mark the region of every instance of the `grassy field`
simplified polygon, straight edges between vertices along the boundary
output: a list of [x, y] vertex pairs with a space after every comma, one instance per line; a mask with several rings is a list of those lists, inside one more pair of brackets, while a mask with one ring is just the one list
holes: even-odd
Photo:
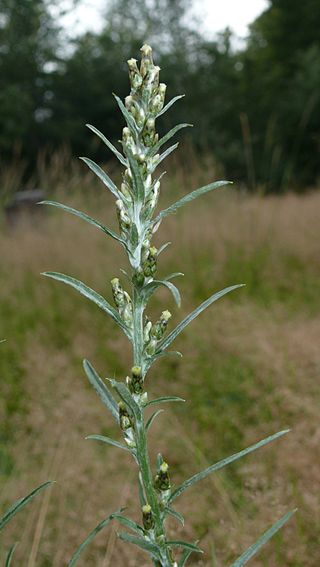
[[[286, 437], [242, 460], [187, 492], [176, 507], [188, 517], [185, 529], [176, 529], [192, 540], [199, 539], [207, 554], [200, 560], [195, 556], [189, 565], [227, 567], [265, 528], [287, 511], [297, 506], [300, 512], [251, 564], [255, 567], [318, 567], [320, 563], [319, 530], [320, 526], [319, 487], [320, 445], [319, 408], [320, 269], [319, 262], [320, 194], [263, 198], [246, 196], [235, 187], [203, 198], [162, 223], [156, 242], [172, 241], [172, 246], [161, 256], [159, 274], [182, 270], [186, 276], [179, 281], [183, 302], [180, 314], [164, 290], [155, 297], [150, 314], [155, 318], [162, 308], [171, 308], [174, 323], [214, 291], [234, 283], [246, 283], [246, 287], [219, 301], [189, 327], [174, 346], [185, 354], [182, 359], [169, 358], [159, 363], [150, 374], [148, 388], [153, 395], [174, 394], [186, 398], [187, 404], [169, 409], [158, 418], [149, 437], [154, 456], [160, 450], [170, 465], [174, 482], [280, 429], [293, 428]], [[4, 226], [1, 233], [0, 337], [6, 337], [0, 356], [1, 393], [0, 484], [1, 509], [39, 483], [49, 478], [58, 482], [23, 511], [5, 531], [2, 541], [6, 549], [12, 541], [19, 540], [15, 565], [23, 567], [62, 567], [88, 532], [107, 515], [122, 505], [138, 520], [135, 468], [128, 457], [113, 449], [83, 438], [92, 433], [119, 435], [95, 393], [89, 388], [81, 366], [82, 357], [90, 359], [102, 375], [124, 378], [131, 364], [131, 352], [116, 327], [93, 304], [61, 285], [39, 276], [41, 271], [54, 270], [73, 275], [110, 298], [110, 279], [126, 267], [124, 256], [116, 244], [81, 221], [60, 212], [44, 210], [38, 218], [21, 220], [15, 228]], [[116, 229], [112, 200], [88, 175], [58, 167], [42, 180], [47, 191], [56, 186], [57, 198], [82, 209]], [[79, 567], [146, 566], [144, 555], [116, 540], [116, 525], [99, 534], [79, 563]], [[164, 182], [162, 202], [166, 204], [185, 192], [211, 179], [215, 174], [210, 168], [190, 174], [176, 167], [171, 184]]]

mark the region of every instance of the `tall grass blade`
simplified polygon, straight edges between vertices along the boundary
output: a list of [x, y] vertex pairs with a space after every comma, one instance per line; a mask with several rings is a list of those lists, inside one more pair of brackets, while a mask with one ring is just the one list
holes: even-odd
[[198, 307], [185, 318], [175, 329], [160, 342], [156, 354], [166, 349], [184, 329], [189, 323], [193, 320], [208, 307], [213, 303], [228, 293], [238, 288], [243, 287], [244, 283], [228, 287], [214, 294], [206, 300]]
[[198, 482], [202, 480], [212, 473], [220, 469], [254, 451], [282, 436], [289, 432], [291, 430], [287, 429], [270, 436], [247, 448], [224, 459], [210, 466], [201, 472], [194, 475], [184, 482], [173, 491], [169, 498], [169, 502], [173, 501], [179, 496], [188, 488]]
[[265, 532], [262, 535], [257, 541], [257, 542], [250, 547], [233, 563], [232, 563], [231, 567], [241, 567], [247, 563], [261, 548], [265, 544], [273, 537], [278, 530], [282, 528], [287, 521], [289, 521], [297, 510], [297, 508], [286, 514], [280, 519], [276, 522]]
[[5, 563], [5, 567], [10, 567], [12, 559], [15, 549], [17, 545], [16, 542], [15, 544], [11, 546], [7, 555]]
[[106, 299], [82, 282], [74, 278], [60, 273], [54, 272], [43, 272], [42, 275], [48, 277], [66, 284], [77, 290], [80, 294], [92, 301], [94, 303], [110, 316], [118, 325], [123, 331], [127, 337], [131, 340], [131, 332], [122, 320], [119, 315], [117, 311], [110, 305]]

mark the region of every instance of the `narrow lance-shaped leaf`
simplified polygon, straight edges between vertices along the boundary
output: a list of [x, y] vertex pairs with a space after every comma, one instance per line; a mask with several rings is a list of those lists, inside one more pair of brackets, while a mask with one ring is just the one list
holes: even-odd
[[192, 127], [192, 124], [184, 123], [183, 123], [174, 127], [154, 145], [152, 147], [149, 151], [149, 155], [153, 156], [158, 153], [159, 149], [174, 136], [177, 132], [183, 128], [188, 127]]
[[123, 510], [123, 508], [110, 515], [101, 522], [92, 530], [73, 555], [67, 566], [68, 567], [73, 567], [78, 560], [81, 554], [87, 546], [101, 530], [109, 524], [111, 520], [113, 520], [114, 516]]
[[150, 417], [147, 421], [145, 427], [147, 432], [158, 415], [162, 413], [165, 410], [160, 409], [160, 410], [155, 411]]
[[106, 436], [98, 435], [90, 435], [85, 437], [86, 440], [95, 440], [100, 441], [106, 444], [122, 449], [126, 451], [131, 452], [129, 448], [125, 445], [113, 439]]
[[159, 117], [165, 113], [174, 103], [182, 98], [184, 98], [185, 94], [176, 96], [167, 103], [163, 108], [157, 115], [157, 117]]
[[129, 128], [131, 129], [132, 133], [137, 134], [139, 131], [133, 118], [125, 106], [122, 101], [117, 95], [113, 93], [114, 98], [115, 98], [122, 113], [126, 121]]
[[194, 475], [184, 482], [173, 491], [170, 497], [169, 501], [172, 502], [186, 490], [186, 489], [205, 478], [210, 474], [220, 469], [254, 451], [260, 448], [278, 438], [291, 431], [288, 429], [279, 432], [264, 439], [253, 445], [218, 462], [212, 465], [200, 472]]
[[116, 401], [109, 390], [106, 385], [88, 360], [84, 359], [83, 363], [83, 367], [89, 381], [102, 401], [106, 406], [109, 410], [117, 422], [119, 421], [119, 417], [118, 406]]
[[45, 201], [47, 200], [37, 203], [43, 205], [48, 205], [53, 206], [59, 208], [84, 220], [97, 228], [101, 230], [106, 234], [119, 242], [126, 247], [125, 241], [121, 237], [101, 223], [97, 221], [85, 213], [84, 213], [73, 208], [54, 201]]
[[26, 496], [18, 500], [12, 505], [10, 507], [6, 512], [0, 519], [0, 531], [14, 516], [18, 512], [27, 504], [41, 491], [51, 485], [54, 481], [48, 481], [43, 483], [33, 490]]
[[263, 533], [256, 543], [251, 546], [233, 563], [232, 563], [231, 567], [241, 567], [247, 563], [261, 548], [265, 544], [270, 540], [277, 531], [283, 527], [286, 522], [290, 519], [297, 510], [298, 509], [294, 509], [283, 516], [283, 517], [273, 524], [273, 526]]
[[167, 287], [172, 294], [175, 301], [178, 307], [182, 306], [181, 305], [181, 298], [180, 293], [176, 286], [169, 281], [163, 280], [153, 280], [153, 281], [146, 285], [143, 290], [144, 295], [146, 300], [148, 300], [157, 289], [162, 286]]
[[193, 552], [193, 550], [185, 550], [182, 555], [179, 561], [178, 566], [179, 567], [183, 567], [186, 565], [187, 561]]
[[110, 382], [117, 392], [118, 394], [128, 407], [134, 415], [137, 420], [141, 420], [142, 415], [140, 408], [132, 396], [130, 392], [124, 383], [115, 381], [117, 380], [110, 379]]
[[208, 192], [221, 187], [233, 183], [229, 181], [221, 180], [223, 181], [217, 181], [202, 187], [198, 189], [191, 192], [167, 208], [160, 212], [153, 222], [156, 224], [160, 220], [168, 215], [173, 213], [177, 211], [181, 207], [186, 204], [200, 196]]
[[238, 288], [243, 287], [244, 283], [228, 287], [214, 294], [206, 300], [198, 307], [185, 318], [176, 328], [159, 343], [158, 348], [156, 354], [166, 349], [184, 329], [185, 327], [209, 306], [223, 296], [232, 291]]
[[122, 198], [116, 186], [107, 174], [103, 171], [101, 167], [92, 160], [88, 158], [84, 157], [83, 157], [78, 158], [81, 159], [97, 176], [111, 192], [117, 199]]
[[184, 526], [184, 518], [182, 514], [175, 510], [169, 507], [165, 507], [164, 511], [176, 519]]
[[138, 164], [132, 153], [128, 147], [124, 145], [124, 150], [127, 156], [130, 168], [132, 174], [134, 191], [138, 202], [143, 203], [145, 194], [144, 193], [145, 189], [144, 187], [144, 183], [140, 169]]
[[[179, 143], [177, 143], [171, 146], [160, 155], [155, 167], [161, 164], [160, 163], [168, 157], [179, 145]], [[154, 171], [155, 168], [152, 170]]]
[[148, 406], [154, 405], [160, 403], [179, 402], [185, 402], [185, 400], [179, 397], [173, 396], [163, 396], [165, 397], [160, 397], [155, 399], [148, 402], [145, 407], [150, 407]]
[[125, 532], [123, 533], [118, 534], [118, 537], [122, 540], [133, 544], [146, 551], [150, 553], [154, 556], [159, 559], [160, 557], [160, 551], [159, 546], [145, 539], [134, 536]]
[[120, 514], [114, 514], [113, 517], [114, 519], [118, 520], [120, 524], [130, 529], [141, 536], [145, 535], [144, 534], [144, 529], [138, 524], [132, 520]]
[[54, 272], [45, 272], [41, 274], [48, 277], [66, 284], [74, 288], [82, 295], [89, 299], [98, 306], [110, 316], [119, 326], [131, 341], [131, 333], [129, 329], [125, 324], [120, 317], [118, 313], [108, 302], [108, 301], [81, 281], [69, 276], [60, 273]]
[[10, 548], [6, 558], [5, 567], [10, 567], [12, 559], [15, 549], [17, 545], [16, 542], [15, 544], [10, 547], [12, 548]]
[[123, 166], [127, 167], [127, 162], [125, 158], [115, 147], [104, 135], [103, 133], [93, 126], [89, 124], [85, 125], [98, 136], [105, 143], [118, 159]]
[[182, 548], [190, 550], [192, 552], [203, 553], [203, 552], [197, 545], [187, 542], [180, 540], [174, 540], [172, 541], [167, 541], [166, 543], [168, 547], [182, 547]]

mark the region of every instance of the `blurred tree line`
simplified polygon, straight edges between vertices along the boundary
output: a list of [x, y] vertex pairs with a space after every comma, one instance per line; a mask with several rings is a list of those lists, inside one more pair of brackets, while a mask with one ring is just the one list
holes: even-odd
[[245, 183], [253, 190], [261, 186], [265, 191], [282, 191], [289, 187], [301, 190], [319, 183], [320, 173], [320, 0], [269, 0], [269, 7], [252, 23], [247, 43], [241, 49], [228, 29], [210, 39], [203, 37], [188, 17], [190, 4], [187, 0], [111, 0], [107, 5], [103, 30], [98, 33], [87, 33], [67, 41], [57, 16], [59, 5], [47, 0], [0, 0], [0, 145], [2, 162], [20, 157], [26, 161], [29, 173], [34, 168], [38, 153], [45, 148], [50, 150], [69, 145], [74, 155], [89, 154], [97, 159], [106, 159], [102, 147], [84, 127], [85, 122], [94, 124], [115, 142], [120, 136], [121, 119], [111, 92], [123, 97], [128, 94], [126, 59], [138, 55], [142, 43], [149, 42], [154, 46], [156, 60], [162, 69], [162, 80], [168, 84], [168, 97], [183, 93], [188, 95], [162, 119], [161, 128], [165, 129], [177, 121], [188, 121], [196, 125], [188, 134], [197, 151], [209, 153], [222, 165], [228, 177]]

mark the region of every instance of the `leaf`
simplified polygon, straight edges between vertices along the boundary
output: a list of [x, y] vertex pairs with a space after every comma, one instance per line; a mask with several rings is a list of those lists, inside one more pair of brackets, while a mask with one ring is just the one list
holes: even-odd
[[171, 242], [168, 242], [166, 243], [159, 247], [161, 248], [158, 249], [157, 256], [159, 256], [170, 244], [171, 246]]
[[182, 547], [182, 548], [190, 550], [192, 552], [203, 553], [203, 552], [197, 545], [182, 541], [178, 540], [174, 540], [172, 541], [167, 541], [166, 543], [168, 547]]
[[106, 406], [109, 410], [117, 422], [119, 422], [119, 415], [118, 406], [116, 401], [108, 389], [106, 385], [88, 360], [84, 359], [83, 363], [83, 367], [89, 381], [102, 401]]
[[284, 525], [293, 515], [297, 510], [297, 508], [286, 514], [280, 519], [270, 528], [265, 532], [262, 535], [257, 541], [257, 542], [250, 547], [233, 563], [232, 563], [231, 567], [241, 567], [247, 563], [261, 548], [264, 544], [268, 542], [275, 533], [284, 526]]
[[90, 159], [85, 157], [81, 157], [78, 159], [81, 159], [97, 176], [111, 192], [117, 199], [121, 199], [122, 197], [118, 191], [117, 187], [116, 186], [110, 178], [102, 169], [100, 166]]
[[244, 283], [228, 287], [214, 294], [206, 300], [198, 307], [185, 318], [176, 328], [159, 343], [158, 348], [156, 354], [166, 349], [184, 329], [189, 323], [193, 320], [203, 311], [213, 303], [226, 294], [238, 288], [243, 287]]
[[127, 451], [131, 452], [129, 448], [125, 445], [106, 436], [98, 435], [90, 435], [85, 437], [86, 440], [89, 439], [100, 441], [102, 442]]
[[167, 208], [160, 212], [158, 216], [152, 221], [156, 224], [160, 220], [168, 215], [173, 213], [181, 207], [187, 203], [208, 192], [221, 187], [232, 183], [231, 181], [217, 181], [202, 187], [198, 189], [191, 192]]
[[174, 103], [180, 99], [185, 97], [184, 93], [183, 95], [180, 95], [176, 96], [167, 103], [163, 108], [157, 115], [157, 118], [164, 114]]
[[131, 341], [131, 334], [128, 328], [122, 320], [119, 315], [117, 311], [110, 305], [106, 299], [79, 280], [69, 276], [60, 273], [54, 272], [45, 272], [41, 274], [43, 275], [64, 283], [74, 288], [82, 295], [89, 299], [109, 315], [119, 326]]
[[180, 272], [176, 272], [172, 273], [165, 277], [165, 280], [168, 281], [176, 277], [179, 277], [184, 276], [184, 273]]
[[104, 135], [103, 133], [93, 126], [89, 124], [85, 125], [98, 136], [111, 150], [118, 159], [123, 166], [127, 167], [127, 162], [125, 158], [115, 147]]
[[26, 496], [18, 500], [12, 505], [10, 507], [6, 512], [0, 519], [0, 530], [12, 519], [14, 515], [18, 512], [28, 503], [41, 491], [46, 488], [54, 482], [52, 481], [46, 481], [33, 490]]
[[97, 221], [88, 215], [71, 207], [62, 204], [58, 202], [44, 200], [37, 204], [54, 206], [72, 214], [82, 219], [101, 230], [106, 234], [110, 236], [121, 243], [122, 245], [126, 246], [125, 241], [121, 237], [98, 221]]
[[279, 432], [270, 436], [247, 448], [224, 459], [210, 466], [201, 472], [194, 475], [184, 482], [173, 491], [169, 498], [169, 502], [173, 501], [179, 496], [188, 488], [197, 482], [204, 479], [210, 474], [218, 470], [239, 459], [274, 440], [289, 432], [291, 430], [287, 429]]
[[170, 515], [176, 519], [184, 526], [184, 519], [183, 515], [178, 512], [175, 510], [169, 507], [165, 507], [165, 512]]
[[144, 534], [144, 531], [142, 527], [132, 520], [120, 514], [115, 514], [114, 513], [113, 518], [119, 521], [119, 523], [130, 529], [141, 536], [145, 535]]
[[163, 280], [153, 280], [153, 281], [147, 284], [143, 289], [143, 293], [146, 300], [148, 300], [152, 295], [160, 286], [164, 286], [167, 287], [172, 294], [175, 301], [178, 307], [182, 306], [181, 305], [181, 298], [180, 293], [176, 286], [169, 281]]
[[130, 242], [134, 250], [138, 245], [139, 241], [139, 236], [136, 224], [133, 221], [130, 230], [130, 234], [129, 239], [130, 237]]
[[6, 558], [5, 567], [10, 567], [13, 554], [17, 545], [16, 542], [9, 550], [9, 551]]
[[77, 549], [75, 553], [73, 555], [67, 566], [68, 567], [73, 567], [79, 558], [80, 555], [87, 546], [102, 529], [107, 526], [114, 517], [114, 515], [123, 510], [124, 509], [120, 509], [120, 510], [110, 515], [101, 522], [91, 531], [87, 537]]
[[161, 409], [156, 411], [150, 416], [151, 417], [147, 420], [146, 425], [146, 431], [148, 431], [151, 426], [153, 422], [159, 414], [163, 412], [164, 410]]
[[128, 147], [124, 145], [125, 152], [127, 156], [130, 168], [132, 175], [134, 192], [138, 202], [143, 203], [145, 195], [144, 181], [143, 180], [139, 165], [136, 160], [132, 153]]
[[150, 553], [154, 556], [159, 559], [160, 557], [160, 550], [158, 546], [156, 544], [149, 541], [145, 539], [134, 536], [125, 532], [123, 533], [118, 534], [118, 537], [122, 540], [133, 544]]
[[126, 108], [122, 101], [117, 95], [113, 93], [113, 94], [126, 121], [128, 126], [135, 134], [139, 133], [139, 131], [133, 118]]
[[149, 155], [153, 156], [158, 153], [159, 149], [168, 141], [180, 130], [183, 128], [188, 127], [192, 127], [192, 125], [187, 123], [183, 123], [178, 125], [173, 128], [150, 149], [149, 154]]
[[179, 142], [171, 146], [160, 155], [155, 167], [156, 167], [173, 152], [179, 146]]
[[185, 400], [179, 397], [173, 396], [167, 396], [163, 397], [160, 397], [155, 399], [148, 402], [145, 406], [146, 407], [160, 403], [179, 402], [185, 402]]
[[130, 392], [124, 383], [115, 381], [117, 380], [110, 379], [110, 382], [117, 392], [118, 394], [125, 403], [137, 420], [140, 420], [142, 416], [140, 408], [132, 396]]
[[179, 564], [178, 562], [178, 567], [184, 567], [186, 563], [190, 556], [193, 552], [192, 550], [185, 550], [180, 559]]

